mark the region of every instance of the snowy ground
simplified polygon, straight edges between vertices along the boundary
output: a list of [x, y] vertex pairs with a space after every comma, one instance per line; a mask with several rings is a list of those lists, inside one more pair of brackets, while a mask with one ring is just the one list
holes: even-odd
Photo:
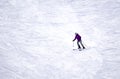
[[[119, 54], [120, 48], [120, 26], [119, 28], [120, 22], [120, 0], [45, 0], [47, 1], [41, 0], [0, 0], [0, 79], [119, 79], [120, 77], [120, 52]], [[74, 47], [72, 41], [74, 37], [74, 32], [78, 32], [82, 36], [83, 42], [87, 49], [82, 51], [72, 50], [73, 48], [77, 48], [75, 40]]]

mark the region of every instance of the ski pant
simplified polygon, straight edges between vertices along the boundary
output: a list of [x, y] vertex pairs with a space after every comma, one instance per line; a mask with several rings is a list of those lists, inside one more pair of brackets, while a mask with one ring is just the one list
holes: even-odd
[[[84, 44], [83, 46], [82, 40], [78, 41], [77, 40], [78, 49], [81, 49], [80, 45], [81, 43], [82, 48], [85, 49]], [[80, 44], [79, 45], [79, 43], [80, 43]]]

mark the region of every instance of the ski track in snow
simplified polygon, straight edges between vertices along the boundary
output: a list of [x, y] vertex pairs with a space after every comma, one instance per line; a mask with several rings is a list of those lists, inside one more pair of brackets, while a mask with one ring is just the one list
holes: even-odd
[[[14, 0], [10, 1], [6, 0], [6, 1], [1, 0], [0, 7], [0, 14], [1, 12], [0, 19], [0, 78], [3, 79], [119, 79], [120, 69], [119, 71], [120, 63], [120, 57], [119, 51], [120, 43], [119, 38], [120, 40], [119, 25], [119, 12], [120, 12], [119, 8], [120, 6], [118, 5], [119, 1], [107, 0], [96, 1], [92, 0], [92, 2], [88, 1], [80, 0], [82, 2], [76, 1], [59, 1], [61, 0], [55, 1], [56, 0], [48, 1], [43, 1], [36, 0], [32, 2], [32, 0], [25, 0], [25, 2], [22, 0]], [[79, 32], [82, 36], [83, 42], [87, 49], [80, 51], [77, 50], [73, 51], [72, 42], [74, 36], [74, 32]], [[73, 47], [76, 48], [76, 40]], [[109, 14], [113, 10], [115, 11]]]

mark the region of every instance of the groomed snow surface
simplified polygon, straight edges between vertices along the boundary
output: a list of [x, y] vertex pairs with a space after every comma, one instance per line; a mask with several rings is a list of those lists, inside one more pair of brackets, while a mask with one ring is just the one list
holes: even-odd
[[[0, 0], [0, 79], [120, 79], [120, 21], [120, 0]], [[77, 31], [82, 37], [83, 44], [85, 45], [86, 49], [81, 51], [77, 50], [72, 51], [77, 48], [76, 40], [73, 44], [74, 34]]]

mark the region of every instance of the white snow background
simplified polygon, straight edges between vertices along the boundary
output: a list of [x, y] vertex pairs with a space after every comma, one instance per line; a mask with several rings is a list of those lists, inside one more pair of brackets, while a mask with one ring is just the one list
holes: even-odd
[[[120, 0], [0, 0], [0, 79], [120, 79]], [[77, 48], [76, 41], [74, 43], [74, 47], [72, 41], [74, 38], [74, 32], [78, 32], [82, 37], [83, 42], [86, 48], [85, 50], [81, 51], [73, 51], [73, 48], [76, 48]]]

